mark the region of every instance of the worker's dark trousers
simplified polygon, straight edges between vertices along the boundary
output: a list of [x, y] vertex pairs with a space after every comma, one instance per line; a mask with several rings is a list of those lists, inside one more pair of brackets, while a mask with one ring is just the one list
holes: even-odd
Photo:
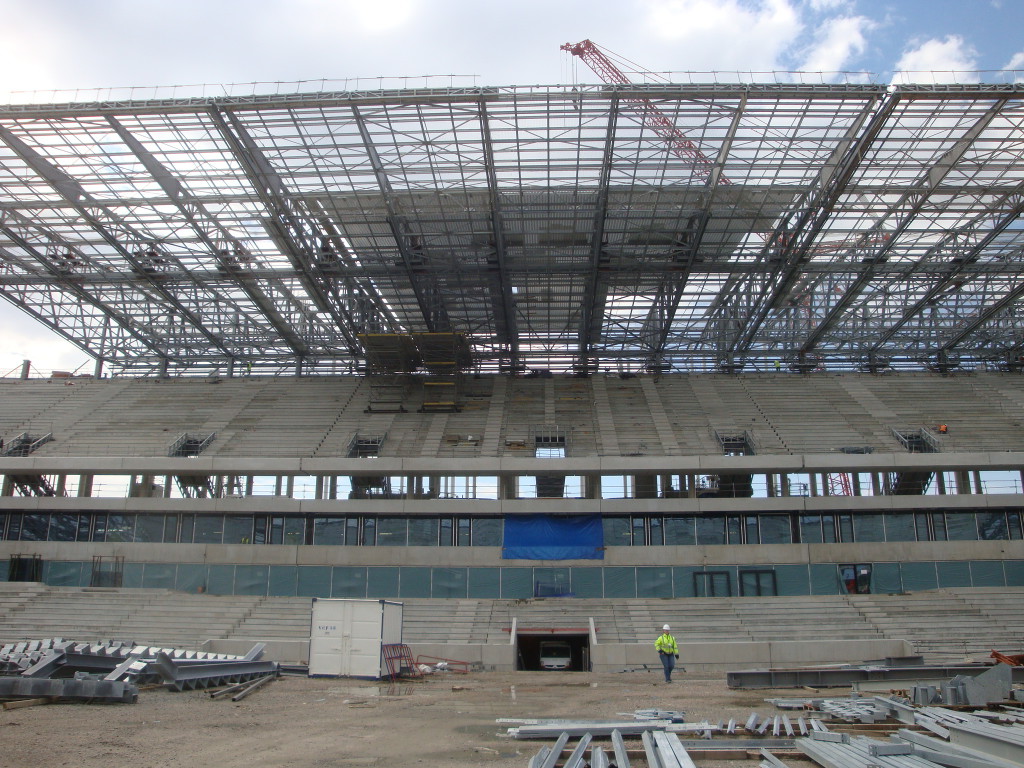
[[664, 669], [665, 681], [667, 682], [671, 682], [671, 674], [675, 665], [675, 659], [674, 655], [661, 652], [659, 654]]

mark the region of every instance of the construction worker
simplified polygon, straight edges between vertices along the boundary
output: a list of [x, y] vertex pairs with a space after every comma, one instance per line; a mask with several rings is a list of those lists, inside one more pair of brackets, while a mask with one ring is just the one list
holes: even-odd
[[939, 424], [937, 428], [939, 433], [942, 434], [946, 434], [948, 431], [948, 426], [945, 424]]
[[670, 626], [666, 623], [663, 627], [663, 633], [659, 636], [655, 642], [655, 647], [658, 653], [664, 669], [665, 683], [672, 683], [671, 674], [679, 657], [679, 652], [677, 643], [675, 639], [670, 633]]

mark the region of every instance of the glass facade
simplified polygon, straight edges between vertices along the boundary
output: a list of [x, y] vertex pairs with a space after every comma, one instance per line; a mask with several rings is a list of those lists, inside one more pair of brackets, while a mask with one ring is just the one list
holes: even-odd
[[[455, 546], [502, 547], [502, 521], [501, 517], [442, 516], [299, 516], [192, 514], [119, 514], [99, 513], [7, 513], [0, 516], [0, 539], [15, 541], [58, 541], [357, 546]], [[1024, 536], [1024, 516], [1019, 508], [970, 511], [879, 514], [777, 513], [706, 515], [653, 515], [609, 516], [602, 519], [605, 546], [755, 545], [800, 543], [1019, 540]]]

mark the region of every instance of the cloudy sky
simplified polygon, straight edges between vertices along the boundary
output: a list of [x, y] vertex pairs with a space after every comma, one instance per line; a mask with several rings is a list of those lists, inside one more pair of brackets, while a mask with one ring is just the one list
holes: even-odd
[[[0, 0], [0, 97], [9, 102], [39, 101], [38, 92], [140, 87], [187, 85], [443, 75], [476, 76], [476, 85], [543, 84], [599, 81], [577, 60], [559, 50], [560, 44], [588, 39], [652, 72], [825, 72], [824, 80], [999, 81], [1022, 79], [1024, 67], [1024, 0], [521, 0], [503, 3], [465, 0]], [[77, 368], [87, 357], [47, 334], [9, 305], [0, 304], [0, 375], [7, 374], [28, 358], [42, 371]]]

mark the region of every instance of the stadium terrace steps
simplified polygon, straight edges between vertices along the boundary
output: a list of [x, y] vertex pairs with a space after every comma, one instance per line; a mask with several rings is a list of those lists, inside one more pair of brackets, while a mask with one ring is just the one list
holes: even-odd
[[[1024, 589], [976, 590], [963, 588], [894, 595], [858, 595], [657, 599], [590, 599], [554, 598], [515, 600], [401, 598], [404, 608], [403, 640], [409, 643], [454, 644], [508, 644], [514, 619], [519, 632], [572, 631], [587, 633], [593, 618], [599, 643], [650, 643], [666, 622], [680, 641], [711, 643], [872, 638], [907, 639], [932, 662], [986, 656], [992, 648], [1019, 653], [1024, 623]], [[195, 649], [206, 639], [301, 640], [308, 638], [311, 598], [201, 595], [161, 590], [67, 588], [0, 582], [0, 643], [49, 637], [85, 640], [114, 639]]]
[[818, 373], [802, 375], [775, 373], [627, 376], [600, 373], [586, 378], [568, 376], [480, 377], [468, 381], [462, 410], [438, 417], [416, 413], [366, 413], [370, 385], [360, 377], [241, 377], [214, 379], [102, 379], [0, 380], [0, 394], [7, 406], [0, 433], [7, 440], [22, 431], [53, 433], [54, 441], [39, 448], [40, 456], [163, 456], [181, 433], [218, 433], [207, 455], [238, 457], [346, 457], [353, 435], [388, 433], [382, 456], [524, 456], [533, 452], [526, 444], [533, 425], [554, 425], [569, 432], [568, 455], [712, 455], [722, 453], [714, 431], [750, 431], [758, 454], [830, 453], [848, 446], [870, 446], [878, 452], [903, 452], [891, 429], [933, 429], [944, 422], [950, 431], [938, 438], [943, 451], [1024, 451], [1024, 421], [1018, 416], [1024, 403], [1024, 377], [1015, 374], [969, 373], [945, 376], [929, 373], [858, 374]]

